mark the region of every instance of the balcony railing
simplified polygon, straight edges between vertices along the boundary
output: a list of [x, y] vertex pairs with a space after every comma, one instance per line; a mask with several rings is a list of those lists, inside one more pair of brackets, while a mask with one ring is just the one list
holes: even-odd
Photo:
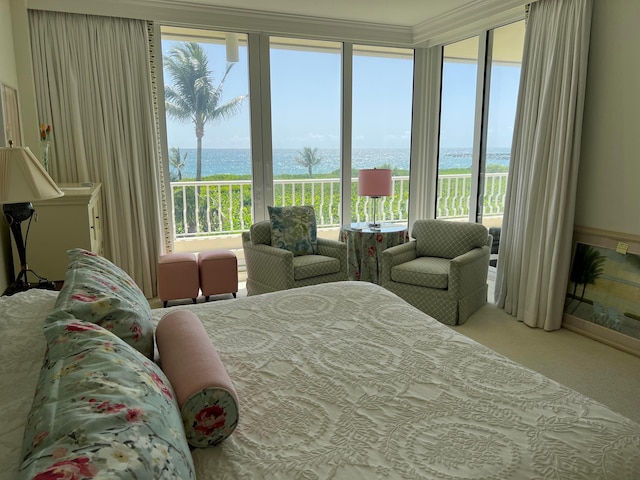
[[[250, 180], [233, 181], [171, 182], [171, 191], [173, 196], [175, 235], [176, 239], [209, 236], [236, 234], [248, 229], [253, 222], [252, 213], [252, 186]], [[318, 227], [335, 227], [340, 225], [340, 179], [336, 178], [321, 179], [304, 179], [274, 180], [274, 204], [279, 206], [302, 205], [311, 205], [315, 207]], [[438, 218], [464, 218], [469, 216], [469, 199], [471, 188], [471, 175], [439, 175], [437, 201]], [[393, 177], [394, 192], [392, 196], [379, 198], [376, 219], [385, 222], [407, 221], [409, 184], [409, 176]], [[506, 189], [507, 173], [485, 174], [484, 216], [503, 215]], [[352, 179], [352, 218], [354, 222], [370, 221], [373, 199], [357, 196], [357, 179]]]

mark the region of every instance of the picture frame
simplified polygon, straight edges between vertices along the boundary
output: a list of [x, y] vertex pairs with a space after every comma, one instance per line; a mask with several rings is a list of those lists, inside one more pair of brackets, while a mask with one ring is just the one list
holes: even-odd
[[568, 280], [562, 326], [568, 329], [584, 335], [634, 355], [640, 356], [640, 236], [577, 227], [574, 233], [569, 282]]
[[18, 92], [18, 90], [5, 83], [0, 83], [0, 146], [9, 146], [10, 139], [14, 146], [22, 145], [22, 138]]

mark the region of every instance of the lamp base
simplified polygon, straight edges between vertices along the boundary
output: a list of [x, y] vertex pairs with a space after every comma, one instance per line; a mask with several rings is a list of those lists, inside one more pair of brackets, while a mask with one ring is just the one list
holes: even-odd
[[50, 290], [56, 290], [56, 286], [53, 282], [46, 280], [42, 280], [38, 282], [33, 282], [31, 283], [20, 280], [14, 282], [7, 287], [3, 293], [3, 296], [10, 296], [15, 294], [21, 292], [36, 288]]
[[368, 223], [368, 227], [372, 230], [380, 230], [383, 224], [379, 223], [371, 222], [373, 223]]

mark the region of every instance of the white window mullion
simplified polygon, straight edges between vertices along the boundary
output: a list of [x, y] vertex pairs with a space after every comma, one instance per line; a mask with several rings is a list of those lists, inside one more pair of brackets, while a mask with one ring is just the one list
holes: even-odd
[[475, 112], [473, 145], [469, 207], [469, 222], [481, 222], [482, 216], [482, 205], [478, 203], [482, 200], [481, 175], [484, 171], [481, 161], [484, 156], [486, 148], [486, 130], [488, 111], [489, 82], [490, 73], [487, 60], [488, 46], [487, 42], [488, 34], [486, 30], [479, 35], [478, 48], [478, 59]]
[[349, 224], [352, 220], [351, 212], [352, 166], [352, 108], [353, 104], [352, 100], [353, 82], [353, 44], [344, 42], [342, 52], [342, 74], [341, 79], [342, 83], [341, 116], [341, 201], [340, 219], [342, 224]]
[[273, 168], [271, 128], [271, 111], [269, 45], [269, 36], [262, 34], [249, 34], [249, 66], [251, 109], [251, 135], [252, 157], [253, 199], [253, 208], [254, 222], [268, 219], [267, 205], [273, 205]]

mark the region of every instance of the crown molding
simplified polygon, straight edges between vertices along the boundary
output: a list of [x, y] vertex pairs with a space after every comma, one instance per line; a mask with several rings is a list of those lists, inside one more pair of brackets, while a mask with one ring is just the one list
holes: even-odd
[[232, 30], [248, 33], [266, 33], [276, 35], [370, 43], [393, 46], [411, 46], [413, 42], [412, 27], [408, 27], [325, 18], [275, 13], [247, 9], [224, 7], [214, 7], [192, 2], [179, 2], [168, 0], [113, 0], [109, 2], [94, 0], [28, 0], [27, 8], [32, 9], [152, 20], [161, 24]]
[[457, 41], [475, 34], [481, 30], [509, 23], [524, 18], [524, 5], [538, 0], [471, 0], [466, 4], [412, 27], [286, 14], [230, 7], [216, 7], [190, 1], [156, 0], [26, 0], [27, 8], [32, 9], [152, 20], [161, 24], [236, 31], [246, 33], [264, 33], [274, 35], [321, 39], [387, 46], [412, 47], [429, 47]]
[[524, 18], [524, 6], [538, 0], [474, 0], [463, 6], [451, 10], [439, 16], [414, 26], [412, 32], [414, 46], [429, 47], [463, 39], [477, 33], [478, 31], [510, 23]]

